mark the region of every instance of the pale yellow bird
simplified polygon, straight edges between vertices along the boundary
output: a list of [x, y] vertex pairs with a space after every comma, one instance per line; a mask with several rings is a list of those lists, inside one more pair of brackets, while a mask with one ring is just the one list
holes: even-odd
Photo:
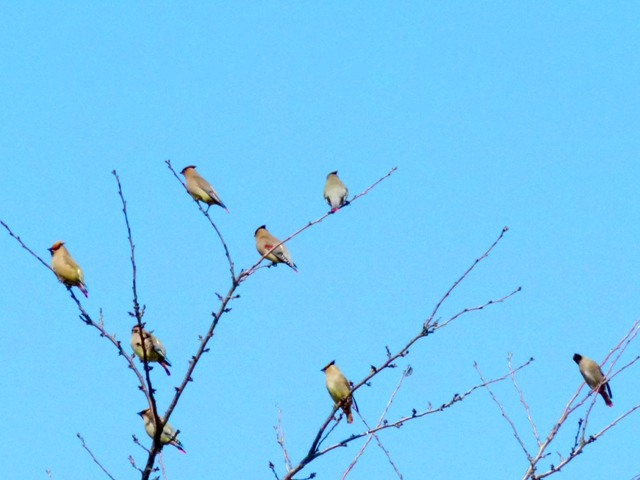
[[573, 357], [573, 360], [578, 364], [580, 372], [588, 386], [592, 389], [594, 389], [600, 385], [598, 392], [603, 398], [608, 407], [614, 406], [611, 400], [612, 394], [608, 381], [603, 383], [604, 376], [600, 367], [596, 362], [589, 358], [576, 353]]
[[221, 200], [214, 188], [195, 170], [195, 165], [185, 166], [181, 172], [185, 176], [187, 190], [194, 200], [203, 202], [208, 205], [207, 212], [211, 205], [218, 205], [225, 209], [229, 213], [228, 209]]
[[83, 271], [71, 256], [66, 248], [63, 241], [58, 240], [48, 249], [51, 253], [51, 267], [54, 272], [60, 281], [69, 289], [73, 286], [78, 287], [83, 294], [88, 298], [88, 291], [84, 282]]
[[335, 364], [335, 361], [332, 361], [322, 369], [326, 375], [326, 386], [329, 393], [336, 405], [340, 405], [347, 417], [347, 423], [353, 423], [353, 418], [351, 410], [353, 399], [350, 393], [351, 392], [350, 385], [346, 378]]
[[[265, 225], [259, 227], [255, 232], [256, 247], [258, 251], [262, 256], [281, 241], [268, 232]], [[280, 263], [284, 263], [297, 272], [297, 267], [293, 261], [289, 252], [286, 246], [282, 244], [272, 251], [266, 258], [275, 264]]]
[[337, 174], [339, 172], [335, 171], [328, 174], [324, 188], [324, 197], [331, 208], [331, 213], [333, 213], [346, 204], [347, 204], [348, 190], [344, 183], [340, 179]]
[[[154, 335], [152, 333], [142, 329], [142, 336], [144, 339], [144, 348], [146, 352], [147, 361], [152, 362], [158, 362], [164, 369], [168, 375], [171, 375], [168, 368], [171, 364], [166, 356], [166, 349], [160, 340]], [[143, 361], [143, 344], [140, 333], [140, 326], [136, 324], [133, 326], [130, 344], [135, 354]]]
[[[167, 422], [164, 426], [162, 433], [160, 437], [160, 441], [163, 445], [168, 444], [175, 446], [181, 453], [186, 453], [181, 442], [177, 438], [176, 430]], [[148, 408], [138, 413], [142, 418], [144, 422], [144, 427], [147, 434], [153, 439], [156, 431], [155, 423], [151, 409]]]

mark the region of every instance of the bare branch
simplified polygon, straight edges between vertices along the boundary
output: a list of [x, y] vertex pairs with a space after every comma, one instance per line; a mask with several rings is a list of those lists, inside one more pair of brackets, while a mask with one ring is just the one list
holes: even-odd
[[[242, 270], [238, 276], [238, 281], [241, 282], [254, 273], [257, 269], [259, 264], [276, 249], [305, 230], [314, 225], [321, 222], [326, 218], [334, 213], [329, 211], [317, 219], [309, 222], [305, 225], [275, 245], [263, 255], [261, 256], [259, 260], [246, 270]], [[398, 167], [393, 167], [387, 174], [380, 178], [362, 192], [354, 196], [348, 203], [349, 205], [357, 199], [367, 194], [374, 187], [392, 174]]]
[[[537, 430], [536, 426], [531, 416], [530, 409], [524, 398], [523, 392], [519, 387], [516, 381], [515, 374], [512, 374], [511, 377], [514, 387], [518, 393], [519, 397], [521, 403], [525, 409], [527, 416], [527, 418], [532, 428], [533, 435], [536, 439], [538, 446], [541, 444], [539, 436]], [[508, 356], [508, 364], [510, 370], [512, 367], [511, 363], [512, 355], [509, 351]]]
[[[399, 358], [407, 355], [411, 346], [421, 338], [429, 335], [465, 313], [471, 311], [480, 310], [486, 306], [502, 302], [521, 290], [520, 286], [509, 294], [498, 299], [489, 301], [477, 307], [465, 309], [452, 317], [441, 325], [431, 323], [433, 318], [444, 301], [450, 294], [482, 259], [486, 258], [491, 250], [495, 247], [509, 228], [504, 227], [498, 237], [493, 243], [465, 272], [447, 291], [439, 301], [428, 319], [422, 326], [420, 332], [395, 354], [392, 355], [387, 346], [386, 351], [386, 360], [378, 367], [372, 366], [371, 372], [351, 388], [351, 394], [364, 385], [380, 372], [396, 364], [392, 363]], [[316, 435], [307, 454], [282, 480], [289, 480], [306, 465], [317, 457], [338, 446], [342, 446], [363, 435], [356, 435], [333, 446], [320, 450], [320, 446], [325, 437], [324, 433], [340, 405], [334, 405], [329, 416], [321, 426]], [[383, 428], [387, 428], [388, 425], [377, 427], [373, 431]], [[423, 415], [414, 414], [411, 418], [418, 418]]]
[[[640, 404], [635, 405], [604, 427], [597, 433], [586, 437], [586, 426], [589, 414], [597, 399], [598, 386], [590, 390], [583, 399], [574, 404], [585, 383], [582, 382], [565, 407], [560, 417], [550, 431], [547, 437], [539, 446], [538, 454], [531, 459], [522, 480], [539, 480], [557, 472], [581, 453], [587, 445], [592, 443], [621, 420], [640, 408]], [[551, 465], [548, 471], [538, 474], [536, 473], [538, 462], [547, 455], [546, 450], [570, 415], [584, 404], [587, 399], [593, 395], [584, 419], [579, 420], [578, 435], [567, 457], [561, 457], [558, 465]], [[637, 319], [628, 331], [604, 359], [603, 365], [616, 351], [620, 351], [611, 364], [604, 381], [610, 380], [639, 360], [639, 355], [614, 372], [610, 374], [613, 367], [620, 358], [630, 343], [637, 335], [640, 325], [640, 319]]]
[[206, 210], [201, 206], [199, 201], [193, 199], [189, 193], [185, 183], [181, 179], [173, 168], [169, 159], [168, 158], [165, 162], [178, 181], [180, 182], [189, 196], [196, 204], [205, 217], [207, 218], [212, 226], [216, 232], [221, 242], [225, 252], [225, 255], [228, 261], [230, 270], [231, 278], [232, 282], [235, 282], [236, 278], [234, 270], [234, 264], [232, 260], [226, 243], [221, 233], [209, 215], [207, 210]]
[[281, 410], [279, 406], [277, 406], [278, 414], [278, 425], [273, 427], [276, 432], [276, 439], [278, 443], [281, 447], [283, 452], [285, 468], [287, 472], [292, 469], [292, 464], [289, 456], [285, 446], [284, 432], [282, 426]]
[[[506, 413], [505, 409], [498, 400], [488, 385], [484, 388], [486, 388], [490, 394], [494, 402], [497, 404], [501, 411], [502, 416], [504, 417], [511, 427], [514, 433], [515, 437], [518, 441], [529, 461], [531, 461], [531, 457], [520, 437], [514, 424]], [[484, 381], [483, 375], [477, 363], [474, 361], [474, 367], [477, 371], [482, 381]], [[513, 378], [514, 374], [511, 370], [511, 366], [509, 361], [509, 366], [510, 370], [509, 375]]]
[[[380, 447], [385, 453], [390, 463], [401, 480], [402, 476], [396, 467], [389, 454], [380, 441], [378, 436], [373, 432], [367, 439], [345, 471], [343, 473], [341, 480], [344, 480], [350, 471], [351, 471], [373, 437], [375, 437]], [[403, 372], [397, 385], [392, 394], [376, 425], [377, 426], [381, 425], [391, 405], [396, 394], [399, 390], [405, 377], [411, 375], [412, 371], [411, 367], [407, 366]], [[359, 411], [356, 411], [369, 431], [370, 427], [362, 416]]]
[[111, 475], [102, 465], [96, 458], [86, 444], [84, 438], [79, 434], [81, 433], [77, 433], [77, 437], [81, 440], [82, 443], [82, 447], [89, 453], [93, 460], [102, 470], [111, 480], [116, 480]]

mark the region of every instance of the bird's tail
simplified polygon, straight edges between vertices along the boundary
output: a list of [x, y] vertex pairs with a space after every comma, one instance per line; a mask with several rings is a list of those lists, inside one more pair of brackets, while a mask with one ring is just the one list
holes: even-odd
[[78, 287], [82, 293], [83, 293], [86, 298], [88, 298], [88, 291], [86, 287], [83, 283], [79, 283], [78, 286]]

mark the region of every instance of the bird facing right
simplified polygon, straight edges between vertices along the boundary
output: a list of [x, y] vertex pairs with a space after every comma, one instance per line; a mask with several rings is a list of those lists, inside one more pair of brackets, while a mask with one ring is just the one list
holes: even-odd
[[604, 376], [600, 367], [596, 362], [589, 358], [576, 353], [573, 357], [573, 359], [578, 365], [581, 373], [585, 381], [590, 388], [594, 389], [600, 385], [598, 392], [600, 393], [608, 407], [614, 406], [611, 400], [612, 396], [611, 390], [608, 382], [602, 383], [604, 379]]
[[51, 253], [51, 267], [54, 272], [60, 281], [69, 289], [73, 286], [77, 286], [88, 299], [88, 292], [84, 280], [83, 271], [71, 256], [64, 245], [65, 242], [58, 240], [48, 249]]
[[141, 328], [137, 324], [132, 327], [132, 333], [130, 341], [130, 344], [135, 354], [142, 362], [144, 359], [144, 354], [146, 350], [146, 358], [148, 362], [158, 362], [164, 369], [167, 375], [171, 375], [168, 367], [171, 365], [166, 355], [166, 349], [160, 340], [154, 335], [152, 333], [142, 329], [142, 338], [144, 338], [144, 351], [143, 348], [143, 342], [140, 334]]
[[340, 179], [337, 174], [337, 171], [333, 171], [327, 175], [326, 182], [324, 188], [324, 197], [331, 208], [330, 212], [333, 213], [347, 203], [348, 190], [344, 183]]
[[335, 361], [332, 361], [321, 370], [326, 373], [326, 386], [329, 393], [336, 405], [340, 405], [347, 417], [347, 423], [353, 423], [353, 418], [351, 408], [353, 402], [353, 398], [351, 395], [351, 389], [349, 383], [346, 378], [335, 364]]
[[[264, 255], [276, 245], [280, 244], [280, 240], [275, 237], [266, 229], [266, 225], [261, 225], [254, 233], [256, 244], [256, 248], [260, 255]], [[287, 247], [284, 244], [280, 245], [265, 257], [269, 260], [273, 262], [273, 264], [284, 263], [294, 270], [297, 274], [297, 267], [293, 261]]]
[[[160, 441], [163, 445], [170, 444], [176, 447], [181, 453], [186, 453], [181, 442], [177, 438], [176, 430], [167, 422], [164, 426], [160, 439]], [[155, 423], [151, 409], [148, 408], [138, 413], [143, 419], [145, 430], [149, 437], [153, 438], [156, 432]]]
[[224, 209], [229, 213], [228, 209], [221, 200], [214, 188], [195, 170], [195, 165], [190, 165], [183, 168], [181, 172], [185, 177], [187, 190], [194, 200], [204, 202], [209, 206], [207, 209], [212, 205], [218, 205]]

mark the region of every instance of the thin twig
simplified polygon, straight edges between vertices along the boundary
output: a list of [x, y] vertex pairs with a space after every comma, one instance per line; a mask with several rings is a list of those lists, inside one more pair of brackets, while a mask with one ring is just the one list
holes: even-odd
[[[512, 382], [519, 396], [520, 402], [524, 406], [527, 416], [527, 418], [532, 428], [532, 431], [539, 447], [540, 443], [541, 444], [537, 429], [530, 412], [530, 409], [524, 398], [523, 392], [519, 387], [516, 381], [515, 374], [511, 375]], [[508, 356], [508, 366], [510, 370], [512, 367], [511, 363], [512, 355], [509, 351]]]
[[276, 439], [282, 450], [283, 451], [284, 461], [286, 471], [289, 471], [292, 467], [291, 461], [287, 451], [285, 445], [284, 433], [282, 425], [281, 410], [279, 406], [277, 406], [278, 416], [278, 425], [273, 427], [276, 432]]
[[161, 450], [158, 454], [158, 461], [161, 468], [162, 475], [164, 480], [168, 480], [167, 479], [165, 468], [163, 462], [163, 456]]
[[[592, 443], [621, 420], [639, 408], [640, 404], [635, 405], [605, 427], [599, 432], [586, 438], [585, 425], [587, 416], [597, 399], [599, 385], [589, 391], [581, 400], [574, 404], [586, 382], [582, 382], [567, 403], [562, 413], [550, 431], [547, 437], [539, 446], [538, 453], [530, 461], [522, 480], [538, 480], [546, 477], [558, 471], [583, 451], [586, 446]], [[551, 465], [550, 469], [540, 474], [536, 473], [538, 461], [547, 456], [546, 450], [570, 415], [584, 404], [592, 395], [591, 402], [584, 420], [578, 429], [582, 431], [577, 447], [575, 444], [566, 458], [562, 458], [558, 465]], [[613, 378], [639, 360], [639, 355], [619, 369], [609, 375], [613, 366], [636, 336], [640, 327], [640, 319], [637, 319], [628, 331], [604, 359], [603, 364], [614, 352], [621, 350], [609, 369], [605, 381]]]
[[[454, 394], [452, 398], [437, 408], [432, 408], [430, 404], [428, 409], [419, 413], [414, 409], [411, 415], [402, 417], [394, 422], [387, 422], [361, 433], [352, 435], [348, 438], [321, 450], [311, 451], [289, 472], [283, 478], [283, 480], [292, 480], [293, 475], [304, 468], [307, 464], [319, 457], [337, 448], [345, 446], [351, 442], [363, 437], [382, 430], [390, 428], [399, 428], [406, 422], [432, 414], [442, 412], [451, 407], [455, 404], [462, 401], [476, 390], [484, 387], [490, 384], [502, 381], [511, 375], [511, 371], [502, 376], [476, 385], [471, 388], [462, 394]], [[533, 361], [533, 357], [512, 371], [516, 372], [529, 365]]]
[[[511, 427], [513, 431], [515, 437], [518, 441], [529, 461], [531, 461], [531, 457], [519, 435], [517, 430], [514, 424], [509, 417], [506, 412], [504, 408], [494, 394], [488, 385], [485, 387], [490, 394], [494, 402], [497, 404], [501, 411], [502, 416], [504, 417]], [[477, 363], [478, 362], [474, 362], [474, 368], [476, 369], [481, 380], [484, 381], [483, 375]], [[513, 377], [514, 373], [512, 372], [510, 363], [509, 361], [509, 366], [510, 370], [509, 375]]]
[[[236, 278], [234, 268], [234, 264], [232, 260], [226, 243], [221, 233], [209, 215], [207, 210], [204, 209], [200, 204], [200, 202], [192, 198], [200, 210], [203, 214], [209, 221], [216, 232], [221, 242], [225, 252], [225, 255], [228, 261], [230, 270], [231, 278], [232, 282], [235, 282]], [[187, 194], [191, 197], [189, 193], [186, 185], [178, 175], [173, 168], [169, 159], [168, 158], [165, 162], [178, 181], [182, 184]]]
[[[309, 222], [305, 225], [275, 245], [261, 256], [260, 259], [249, 268], [240, 272], [238, 276], [238, 281], [241, 282], [254, 273], [257, 269], [259, 264], [277, 248], [310, 227], [323, 221], [324, 219], [333, 214], [334, 213], [330, 211], [317, 219]], [[373, 188], [393, 173], [398, 168], [393, 166], [387, 174], [383, 176], [359, 194], [355, 195], [352, 199], [348, 201], [349, 205], [357, 199], [365, 195]]]
[[51, 470], [47, 469], [48, 470], [45, 470], [48, 476], [49, 480], [52, 480], [52, 475]]
[[89, 453], [93, 460], [102, 470], [110, 479], [115, 480], [113, 476], [108, 472], [96, 458], [86, 444], [84, 438], [79, 434], [81, 433], [77, 433], [77, 437], [81, 440], [82, 443], [82, 447]]
[[276, 479], [276, 480], [280, 480], [275, 469], [275, 467], [273, 463], [271, 462], [269, 462], [269, 467], [272, 471]]
[[125, 221], [130, 249], [130, 259], [132, 267], [132, 278], [133, 312], [129, 314], [135, 318], [139, 329], [142, 346], [143, 363], [147, 388], [147, 397], [155, 427], [155, 433], [152, 440], [152, 445], [145, 468], [142, 479], [147, 480], [152, 470], [155, 459], [155, 452], [161, 451], [162, 445], [160, 440], [164, 426], [167, 420], [160, 417], [158, 412], [152, 383], [150, 373], [151, 368], [147, 356], [147, 350], [143, 333], [143, 324], [142, 320], [144, 313], [144, 306], [142, 309], [138, 301], [137, 288], [137, 269], [135, 261], [135, 247], [132, 236], [131, 229], [128, 217], [127, 204], [123, 194], [121, 182], [116, 170], [111, 171], [117, 181], [118, 189], [118, 193], [122, 203], [122, 209]]
[[[388, 452], [381, 443], [378, 437], [375, 433], [372, 433], [367, 439], [345, 471], [343, 473], [341, 480], [344, 480], [350, 471], [351, 471], [373, 437], [375, 436], [381, 449], [385, 452], [390, 463], [398, 475], [401, 480], [402, 476], [396, 467]], [[391, 405], [396, 394], [399, 390], [405, 377], [411, 375], [412, 370], [410, 366], [407, 366], [403, 372], [396, 387], [392, 393], [390, 398], [377, 423], [376, 426], [380, 426], [382, 423]], [[369, 431], [370, 427], [362, 416], [358, 410], [358, 414]]]
[[[488, 256], [489, 252], [494, 248], [504, 235], [508, 228], [504, 227], [497, 238], [489, 248], [483, 253], [447, 291], [439, 301], [428, 319], [422, 326], [420, 332], [395, 354], [391, 354], [387, 347], [386, 354], [387, 359], [379, 367], [371, 366], [371, 372], [367, 375], [351, 389], [351, 394], [361, 387], [366, 384], [375, 376], [383, 370], [395, 366], [394, 361], [399, 358], [407, 355], [411, 346], [421, 338], [431, 334], [465, 313], [476, 310], [480, 310], [486, 306], [502, 302], [521, 290], [520, 287], [508, 294], [498, 299], [489, 301], [477, 307], [469, 308], [465, 309], [452, 317], [442, 324], [430, 323], [445, 300], [457, 285], [459, 285], [479, 262]], [[324, 433], [339, 407], [339, 405], [334, 405], [329, 415], [319, 429], [305, 457], [294, 467], [292, 471], [287, 473], [283, 480], [291, 480], [294, 474], [301, 470], [310, 462], [327, 449], [320, 450], [321, 441], [326, 437]], [[336, 446], [347, 444], [342, 442]], [[354, 438], [360, 438], [359, 437], [351, 437], [348, 441]]]

